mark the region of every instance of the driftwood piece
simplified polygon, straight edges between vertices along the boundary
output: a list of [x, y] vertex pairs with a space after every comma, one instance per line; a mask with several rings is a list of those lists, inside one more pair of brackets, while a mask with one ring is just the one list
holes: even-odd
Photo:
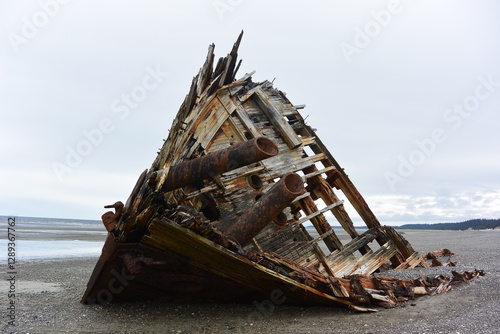
[[438, 257], [445, 256], [450, 257], [456, 255], [453, 253], [448, 249], [440, 249], [427, 253], [424, 257], [424, 258], [429, 259], [434, 259]]

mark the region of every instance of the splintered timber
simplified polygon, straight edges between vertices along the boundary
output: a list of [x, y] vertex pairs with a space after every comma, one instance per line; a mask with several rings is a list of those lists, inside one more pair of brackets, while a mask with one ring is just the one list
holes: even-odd
[[[210, 45], [205, 63], [195, 77], [172, 125], [168, 137], [150, 168], [141, 174], [126, 203], [119, 202], [105, 207], [115, 209], [104, 214], [102, 219], [108, 234], [102, 253], [88, 283], [82, 304], [145, 300], [177, 302], [249, 302], [268, 299], [270, 295], [280, 293], [279, 301], [299, 305], [324, 305], [349, 307], [358, 311], [372, 311], [379, 307], [391, 308], [418, 295], [430, 295], [449, 290], [454, 285], [482, 275], [481, 270], [454, 274], [452, 278], [443, 277], [402, 280], [383, 276], [383, 270], [445, 265], [438, 258], [451, 253], [442, 250], [422, 256], [394, 229], [381, 224], [342, 168], [298, 111], [305, 106], [294, 106], [282, 92], [274, 88], [269, 81], [252, 82], [252, 72], [237, 79], [236, 75], [240, 64], [237, 53], [242, 37], [241, 33], [229, 54], [215, 62], [214, 45]], [[368, 228], [361, 232], [357, 230], [339, 197], [340, 193], [350, 202]], [[349, 242], [342, 242], [325, 216], [329, 211], [349, 236]], [[305, 226], [312, 226], [317, 233], [312, 236]]]

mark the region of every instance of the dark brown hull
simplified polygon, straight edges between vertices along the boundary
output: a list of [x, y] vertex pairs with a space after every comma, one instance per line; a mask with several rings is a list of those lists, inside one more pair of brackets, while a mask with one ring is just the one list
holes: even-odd
[[135, 301], [147, 301], [193, 303], [246, 303], [274, 299], [298, 305], [346, 305], [343, 301], [277, 273], [200, 236], [174, 223], [162, 225], [162, 243], [168, 244], [169, 250], [160, 250], [152, 246], [140, 243], [130, 244], [116, 243], [112, 234], [108, 236], [101, 256], [92, 274], [81, 303], [95, 303], [106, 304], [112, 302]]

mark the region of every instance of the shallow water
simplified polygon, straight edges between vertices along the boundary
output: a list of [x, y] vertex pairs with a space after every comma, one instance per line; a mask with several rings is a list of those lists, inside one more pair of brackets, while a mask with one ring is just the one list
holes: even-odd
[[[12, 228], [10, 237], [15, 239], [15, 256], [16, 262], [34, 260], [62, 258], [85, 257], [97, 257], [100, 255], [107, 233], [103, 225], [98, 221], [43, 218], [15, 217], [15, 224]], [[0, 217], [0, 249], [5, 251], [1, 252], [3, 261], [7, 262], [8, 253], [7, 248], [12, 241], [8, 241], [8, 217]]]

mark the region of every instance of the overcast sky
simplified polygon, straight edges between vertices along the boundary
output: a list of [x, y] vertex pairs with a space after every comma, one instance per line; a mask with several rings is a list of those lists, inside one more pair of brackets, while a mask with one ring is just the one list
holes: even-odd
[[472, 218], [500, 218], [500, 4], [496, 1], [259, 1], [238, 0], [196, 1], [96, 1], [95, 0], [0, 1], [0, 111], [0, 215], [100, 219], [104, 205], [127, 199], [140, 173], [151, 165], [194, 76], [205, 59], [208, 45], [215, 42], [217, 57], [226, 55], [241, 30], [245, 32], [239, 54], [243, 61], [238, 77], [255, 70], [254, 81], [271, 80], [293, 103], [307, 105], [301, 112], [351, 178], [382, 223], [460, 221]]

